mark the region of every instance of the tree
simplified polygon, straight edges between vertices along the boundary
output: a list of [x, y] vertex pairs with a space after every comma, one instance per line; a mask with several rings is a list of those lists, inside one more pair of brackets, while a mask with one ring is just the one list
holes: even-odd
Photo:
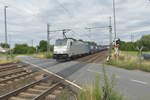
[[47, 41], [43, 40], [41, 40], [39, 44], [38, 48], [40, 51], [41, 52], [46, 52], [47, 50]]
[[[38, 48], [40, 52], [46, 52], [47, 50], [47, 41], [43, 40], [41, 40], [39, 44]], [[50, 47], [50, 51], [53, 51], [53, 45], [49, 45]]]
[[146, 51], [150, 50], [150, 35], [144, 35], [144, 37], [143, 35], [141, 39], [137, 41], [137, 44], [139, 47], [143, 46], [144, 48], [142, 49]]
[[127, 42], [121, 41], [119, 42], [120, 50], [132, 51], [136, 51], [136, 49], [137, 45], [136, 42]]
[[0, 46], [3, 48], [9, 48], [11, 46], [9, 44], [5, 43], [0, 43]]
[[145, 47], [142, 49], [145, 51], [149, 51], [150, 49], [150, 35], [143, 35], [145, 36], [141, 36], [143, 37], [139, 40], [135, 42], [127, 42], [121, 41], [119, 42], [120, 48], [120, 50], [133, 51], [137, 50], [137, 45], [139, 47], [143, 47], [141, 46]]
[[36, 49], [33, 47], [31, 47], [26, 44], [16, 44], [14, 49], [14, 53], [17, 54], [30, 54], [35, 53]]

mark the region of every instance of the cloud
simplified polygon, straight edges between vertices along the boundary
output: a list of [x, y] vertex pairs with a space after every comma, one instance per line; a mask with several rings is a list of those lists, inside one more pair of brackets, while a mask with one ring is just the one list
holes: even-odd
[[[50, 23], [51, 27], [50, 28], [51, 30], [67, 28], [71, 28], [76, 32], [71, 32], [67, 33], [68, 36], [77, 38], [79, 39], [97, 41], [95, 42], [107, 44], [108, 43], [109, 35], [108, 30], [96, 29], [91, 30], [90, 32], [84, 28], [87, 27], [94, 27], [109, 26], [109, 16], [113, 15], [112, 10], [113, 12], [112, 5], [112, 0], [2, 0], [0, 6], [0, 15], [4, 16], [3, 15], [3, 6], [8, 4], [7, 15], [9, 40], [11, 38], [11, 44], [13, 45], [16, 43], [26, 43], [31, 44], [31, 40], [34, 40], [36, 46], [40, 40], [45, 39], [46, 41], [46, 23]], [[126, 41], [130, 41], [130, 34], [133, 33], [135, 34], [135, 40], [140, 38], [140, 36], [149, 32], [150, 22], [149, 23], [150, 17], [150, 2], [147, 0], [116, 0], [116, 13], [117, 29], [117, 33], [118, 37]], [[0, 28], [1, 26], [0, 35], [0, 42], [4, 41], [4, 18], [0, 16]], [[56, 33], [51, 33], [51, 43], [54, 43], [55, 39], [63, 37], [60, 31]]]

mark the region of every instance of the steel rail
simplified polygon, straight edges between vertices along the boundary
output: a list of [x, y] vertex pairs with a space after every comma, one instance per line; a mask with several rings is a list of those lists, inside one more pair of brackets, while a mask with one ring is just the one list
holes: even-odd
[[0, 78], [7, 77], [5, 76], [10, 76], [16, 74], [24, 72], [26, 72], [26, 70], [23, 70], [15, 72], [8, 73], [10, 74], [0, 75]]
[[22, 68], [28, 65], [16, 66], [18, 65], [10, 65], [12, 66], [4, 67], [0, 68], [0, 72], [10, 70]]
[[20, 93], [28, 89], [33, 87], [33, 86], [45, 81], [49, 79], [51, 77], [47, 76], [49, 77], [46, 77], [40, 80], [33, 82], [32, 83], [18, 89], [16, 89], [16, 90], [9, 93], [5, 94], [1, 96], [0, 95], [0, 100], [6, 100], [13, 96], [15, 96]]
[[6, 82], [14, 80], [19, 78], [22, 77], [29, 75], [36, 72], [36, 71], [32, 72], [28, 72], [24, 74], [13, 77], [6, 79], [5, 79], [1, 81], [0, 80], [0, 85], [2, 83], [6, 83]]
[[38, 96], [32, 99], [33, 100], [43, 100], [43, 98], [47, 96], [47, 95], [51, 93], [57, 88], [58, 88], [58, 87], [61, 83], [62, 82], [58, 82], [56, 83], [51, 86], [50, 85], [50, 89], [49, 87], [46, 91], [44, 91]]

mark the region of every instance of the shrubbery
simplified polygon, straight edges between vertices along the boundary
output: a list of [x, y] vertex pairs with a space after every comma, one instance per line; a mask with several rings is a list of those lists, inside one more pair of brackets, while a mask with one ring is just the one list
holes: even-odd
[[[46, 52], [47, 50], [47, 41], [43, 40], [41, 40], [38, 47], [39, 52]], [[52, 50], [53, 52], [53, 46], [51, 45], [49, 47], [51, 52]]]
[[150, 51], [150, 35], [146, 35], [144, 36], [139, 40], [135, 42], [127, 42], [121, 41], [119, 42], [120, 46], [120, 50], [129, 51], [137, 51], [137, 47], [142, 47], [143, 45], [143, 51]]
[[0, 43], [0, 46], [3, 48], [9, 48], [11, 46], [8, 44], [4, 43]]
[[[42, 52], [46, 52], [47, 50], [47, 41], [43, 40], [42, 39], [37, 47], [37, 51], [35, 47], [29, 46], [26, 44], [16, 44], [13, 50], [13, 53], [16, 54], [32, 54], [38, 52], [38, 53]], [[54, 46], [50, 45], [50, 51], [53, 51], [53, 47]]]
[[26, 44], [16, 44], [14, 50], [13, 49], [14, 54], [32, 54], [36, 52], [36, 49], [33, 47], [31, 47]]

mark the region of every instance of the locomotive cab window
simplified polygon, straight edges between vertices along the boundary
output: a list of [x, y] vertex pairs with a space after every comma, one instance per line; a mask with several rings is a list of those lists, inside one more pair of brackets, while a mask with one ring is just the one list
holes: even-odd
[[72, 42], [70, 42], [70, 46], [72, 46]]
[[57, 39], [55, 45], [58, 46], [63, 46], [67, 45], [67, 40], [63, 39], [61, 40], [60, 38], [58, 41]]

